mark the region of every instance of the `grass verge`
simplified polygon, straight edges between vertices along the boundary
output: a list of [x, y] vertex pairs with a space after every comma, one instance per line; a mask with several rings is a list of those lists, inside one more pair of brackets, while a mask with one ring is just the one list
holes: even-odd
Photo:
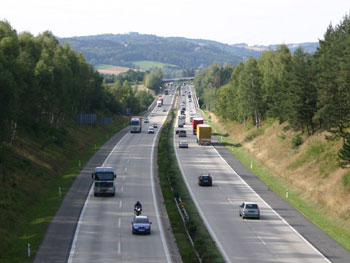
[[[82, 127], [72, 124], [73, 134], [68, 143], [61, 148], [48, 146], [47, 149], [40, 151], [35, 142], [27, 142], [31, 152], [36, 151], [39, 153], [37, 158], [41, 158], [43, 166], [54, 167], [51, 169], [47, 169], [28, 161], [26, 167], [20, 167], [19, 172], [24, 172], [30, 174], [34, 180], [28, 183], [34, 187], [22, 190], [18, 189], [11, 190], [19, 195], [22, 195], [23, 190], [29, 202], [18, 201], [10, 205], [12, 212], [1, 217], [1, 225], [4, 229], [8, 229], [6, 239], [1, 245], [0, 262], [5, 263], [32, 262], [45, 234], [47, 228], [51, 220], [54, 216], [68, 190], [76, 177], [91, 157], [105, 142], [119, 130], [123, 128], [127, 125], [127, 120], [118, 120], [118, 126], [114, 125], [107, 125], [95, 127]], [[29, 242], [31, 246], [31, 257], [27, 256], [27, 246]], [[5, 220], [12, 217], [17, 219], [12, 223]], [[54, 153], [54, 158], [47, 158], [47, 156]], [[59, 187], [61, 187], [61, 198], [59, 195]], [[78, 146], [72, 142], [79, 141]], [[24, 175], [22, 180], [26, 180]]]
[[[349, 227], [344, 225], [340, 222], [332, 217], [326, 209], [315, 203], [304, 199], [301, 191], [297, 189], [286, 180], [276, 175], [241, 147], [235, 147], [231, 145], [238, 145], [228, 136], [219, 136], [222, 134], [227, 134], [225, 130], [221, 129], [213, 122], [209, 119], [207, 111], [203, 113], [206, 120], [212, 127], [220, 141], [224, 144], [229, 151], [233, 153], [236, 157], [268, 186], [282, 198], [285, 200], [317, 226], [331, 237], [345, 248], [350, 251], [350, 236]], [[286, 191], [288, 188], [288, 198], [286, 198]], [[253, 168], [251, 169], [251, 161], [253, 164]]]
[[179, 213], [174, 199], [179, 200], [179, 197], [186, 204], [185, 208], [188, 214], [188, 218], [186, 221], [186, 226], [194, 243], [194, 246], [198, 253], [203, 263], [208, 262], [217, 263], [225, 262], [203, 223], [192, 200], [185, 184], [178, 166], [173, 146], [173, 129], [174, 111], [171, 111], [163, 127], [160, 137], [158, 147], [158, 172], [163, 195], [168, 215], [180, 254], [184, 263], [197, 262], [197, 258], [190, 242], [187, 236], [184, 224]]

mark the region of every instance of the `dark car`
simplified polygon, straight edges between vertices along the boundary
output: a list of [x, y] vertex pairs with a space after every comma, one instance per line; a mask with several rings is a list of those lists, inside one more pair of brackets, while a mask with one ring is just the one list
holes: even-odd
[[198, 179], [198, 184], [201, 186], [212, 186], [212, 176], [209, 174], [203, 174], [199, 176]]
[[260, 212], [259, 208], [257, 204], [252, 202], [245, 202], [241, 204], [239, 208], [239, 214], [243, 219], [248, 218], [253, 218], [260, 219]]
[[179, 137], [187, 137], [187, 135], [186, 130], [179, 130], [178, 135], [179, 133]]
[[151, 226], [152, 222], [150, 222], [147, 216], [135, 216], [133, 219], [132, 223], [131, 221], [132, 227], [132, 234], [150, 234], [151, 232]]
[[153, 128], [157, 128], [158, 127], [156, 123], [153, 123], [152, 126]]

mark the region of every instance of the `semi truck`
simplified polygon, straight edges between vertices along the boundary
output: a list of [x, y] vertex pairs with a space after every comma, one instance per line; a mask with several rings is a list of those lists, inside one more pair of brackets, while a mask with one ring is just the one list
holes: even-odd
[[142, 129], [142, 117], [140, 116], [132, 116], [131, 119], [130, 123], [131, 127], [130, 132], [133, 133], [141, 133]]
[[199, 124], [203, 124], [204, 122], [203, 118], [193, 118], [192, 120], [193, 134], [196, 135], [197, 131], [197, 125]]
[[[157, 106], [159, 107], [163, 106], [163, 99], [164, 101], [163, 97], [160, 97], [157, 99]], [[160, 106], [158, 106], [159, 105], [158, 102], [160, 102]]]
[[182, 127], [180, 128], [184, 127], [185, 123], [185, 120], [186, 116], [184, 115], [179, 115], [178, 118], [178, 127]]
[[206, 124], [198, 124], [197, 127], [197, 143], [200, 145], [211, 145], [211, 140], [212, 130], [211, 126], [210, 126]]
[[116, 175], [113, 168], [111, 167], [96, 167], [94, 171], [94, 173], [92, 173], [92, 178], [94, 181], [94, 196], [105, 195], [110, 195], [115, 196], [115, 183]]

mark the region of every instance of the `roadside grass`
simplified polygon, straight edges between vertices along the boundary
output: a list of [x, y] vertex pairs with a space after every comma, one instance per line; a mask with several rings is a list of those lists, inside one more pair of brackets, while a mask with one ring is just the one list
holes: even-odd
[[207, 262], [218, 263], [224, 261], [221, 255], [201, 219], [191, 198], [183, 179], [179, 168], [177, 162], [173, 146], [173, 123], [170, 118], [174, 118], [174, 111], [171, 111], [163, 127], [160, 137], [158, 147], [158, 173], [168, 215], [180, 254], [184, 263], [198, 262], [195, 252], [187, 236], [183, 222], [176, 205], [175, 200], [181, 199], [188, 214], [186, 225], [196, 248], [203, 263]]
[[[251, 155], [242, 147], [235, 147], [236, 143], [228, 136], [218, 136], [219, 140], [224, 144], [227, 149], [235, 155], [238, 159], [267, 185], [271, 189], [279, 195], [307, 218], [340, 244], [345, 248], [350, 251], [350, 227], [334, 217], [328, 210], [313, 202], [303, 197], [303, 192], [299, 190], [282, 177], [276, 175]], [[322, 153], [320, 158], [330, 158], [330, 150], [320, 142], [315, 142], [309, 149], [304, 157], [299, 160], [290, 167], [292, 169], [297, 168], [305, 162], [313, 158], [318, 154]], [[208, 113], [204, 111], [204, 117], [208, 123], [212, 126], [214, 131], [218, 134], [226, 134], [226, 131], [221, 129], [213, 122], [208, 117]], [[331, 166], [328, 168], [322, 167], [327, 172], [334, 168], [334, 161], [330, 161]], [[288, 198], [286, 198], [286, 192], [288, 188]], [[253, 162], [253, 169], [250, 168]]]
[[[46, 159], [45, 155], [54, 154], [54, 159], [57, 158], [57, 163], [53, 169], [46, 169], [34, 164], [30, 165], [26, 168], [26, 173], [33, 173], [38, 177], [38, 182], [35, 181], [27, 183], [33, 188], [24, 190], [30, 200], [29, 202], [18, 202], [11, 208], [16, 217], [20, 217], [13, 229], [8, 230], [9, 235], [6, 244], [1, 244], [2, 249], [7, 244], [6, 250], [2, 251], [0, 255], [0, 262], [5, 263], [32, 262], [46, 232], [48, 226], [51, 220], [54, 216], [68, 190], [78, 174], [92, 156], [104, 143], [108, 139], [116, 133], [116, 130], [120, 130], [127, 125], [126, 119], [118, 119], [117, 124], [92, 127], [87, 126], [79, 127], [73, 124], [69, 124], [73, 137], [69, 140], [77, 140], [81, 146], [76, 146], [64, 145], [63, 149], [56, 149], [57, 147], [47, 147], [44, 152], [40, 152], [39, 157]], [[31, 251], [31, 257], [27, 256], [27, 247], [30, 243]], [[37, 150], [38, 146], [31, 142], [32, 150]], [[59, 195], [59, 186], [61, 189], [61, 198]], [[12, 226], [5, 223], [1, 225]], [[55, 153], [54, 148], [59, 152]], [[31, 199], [34, 202], [30, 203]], [[23, 180], [26, 180], [24, 176]], [[17, 192], [16, 194], [22, 194]]]

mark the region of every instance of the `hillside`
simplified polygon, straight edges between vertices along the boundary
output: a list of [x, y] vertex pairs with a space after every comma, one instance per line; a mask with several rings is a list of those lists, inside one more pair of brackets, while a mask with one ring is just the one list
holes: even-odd
[[[89, 63], [95, 65], [104, 64], [136, 68], [138, 67], [136, 62], [141, 61], [154, 61], [163, 63], [174, 69], [184, 69], [205, 67], [215, 62], [222, 65], [227, 64], [234, 65], [241, 61], [245, 61], [251, 56], [256, 58], [260, 56], [263, 50], [271, 48], [275, 49], [278, 45], [251, 47], [245, 44], [231, 45], [221, 43], [216, 41], [199, 39], [190, 39], [179, 37], [164, 37], [135, 33], [127, 34], [109, 34], [64, 38], [58, 38], [61, 44], [69, 43], [73, 50], [81, 52]], [[310, 52], [315, 51], [317, 43], [311, 43], [312, 48], [305, 51]], [[305, 44], [299, 44], [303, 47]]]

